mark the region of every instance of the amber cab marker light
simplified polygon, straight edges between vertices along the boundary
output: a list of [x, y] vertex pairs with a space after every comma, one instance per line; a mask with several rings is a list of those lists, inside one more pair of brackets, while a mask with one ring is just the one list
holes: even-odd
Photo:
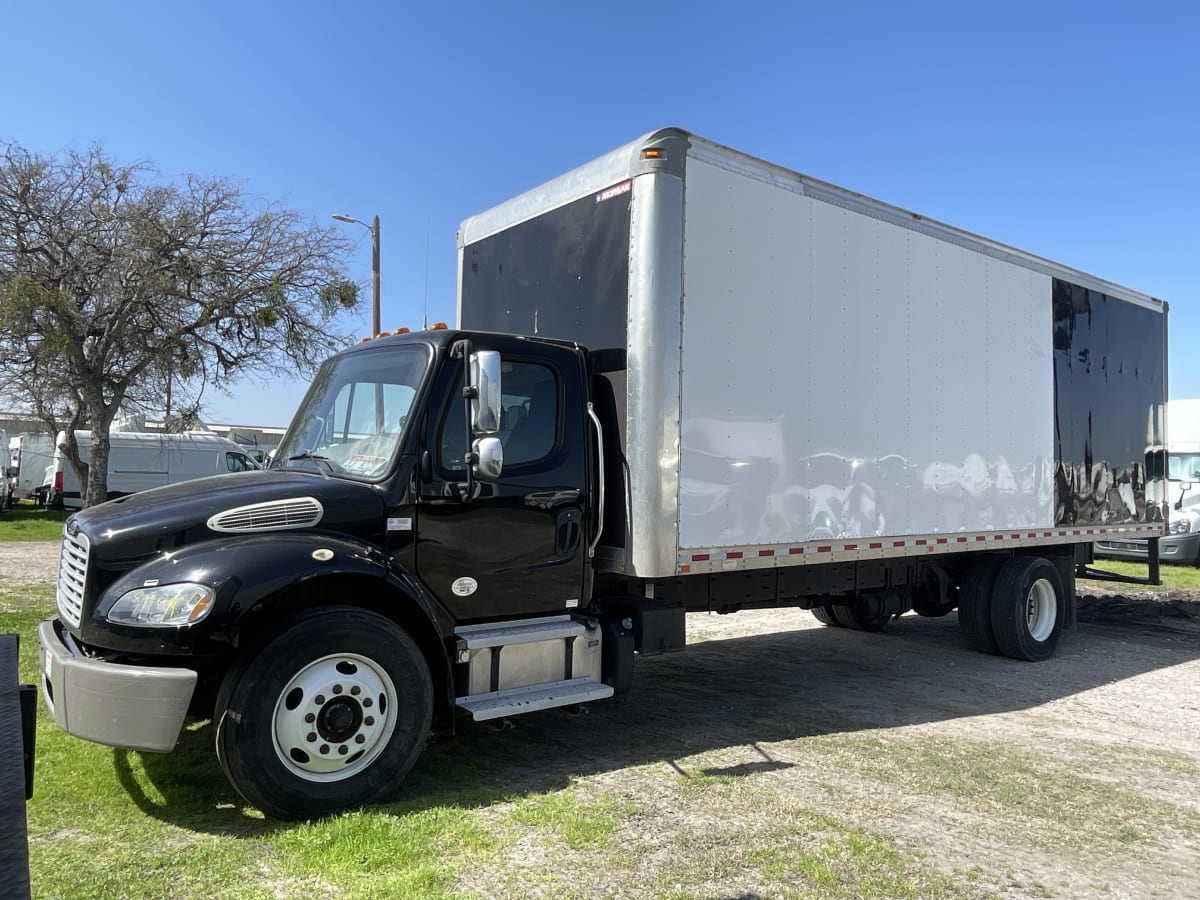
[[398, 335], [411, 333], [409, 327], [401, 327], [392, 332], [393, 335]]
[[360, 339], [359, 343], [365, 343], [370, 341], [373, 339], [369, 336], [367, 336]]
[[448, 328], [447, 324], [444, 322], [438, 322], [429, 327], [432, 330], [444, 330]]
[[665, 158], [665, 154], [661, 149], [653, 148], [647, 148], [642, 150], [642, 159], [660, 159]]

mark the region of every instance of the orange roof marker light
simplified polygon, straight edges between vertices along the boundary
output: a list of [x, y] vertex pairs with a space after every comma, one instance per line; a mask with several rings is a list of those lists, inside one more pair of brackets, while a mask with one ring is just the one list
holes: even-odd
[[642, 150], [641, 154], [643, 159], [665, 159], [665, 154], [663, 150], [658, 148], [647, 148]]
[[411, 333], [409, 327], [400, 327], [392, 332], [393, 335], [398, 335]]
[[437, 322], [430, 326], [430, 330], [444, 330], [448, 328], [447, 324], [444, 322]]
[[370, 341], [373, 339], [369, 336], [367, 336], [360, 339], [359, 343], [365, 343]]

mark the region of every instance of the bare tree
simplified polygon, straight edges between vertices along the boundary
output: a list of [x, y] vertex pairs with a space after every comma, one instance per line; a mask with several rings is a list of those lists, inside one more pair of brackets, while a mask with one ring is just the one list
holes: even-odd
[[[56, 432], [67, 431], [67, 453], [86, 487], [85, 506], [105, 500], [110, 425], [121, 408], [161, 409], [166, 391], [179, 391], [179, 408], [193, 411], [205, 387], [219, 388], [245, 374], [286, 371], [308, 374], [321, 359], [351, 340], [337, 329], [337, 317], [358, 304], [358, 288], [341, 274], [348, 244], [338, 231], [305, 222], [299, 213], [248, 196], [239, 185], [226, 179], [190, 176], [178, 183], [161, 181], [149, 163], [117, 165], [97, 147], [46, 158], [11, 142], [0, 147], [0, 385]], [[74, 442], [74, 428], [92, 428], [91, 466], [84, 466]]]

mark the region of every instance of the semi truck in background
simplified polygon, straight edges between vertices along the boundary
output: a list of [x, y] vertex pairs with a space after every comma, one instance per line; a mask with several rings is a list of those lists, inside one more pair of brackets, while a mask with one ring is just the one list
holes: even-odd
[[[175, 433], [113, 431], [110, 435], [107, 488], [110, 499], [165, 485], [208, 476], [261, 468], [237, 443], [216, 434], [202, 431]], [[55, 440], [53, 455], [44, 472], [41, 489], [48, 507], [78, 509], [82, 506], [83, 490], [78, 476], [63, 450], [67, 434], [61, 431]], [[75, 435], [81, 458], [86, 464], [90, 459], [92, 432], [78, 429]]]
[[[1165, 498], [1170, 507], [1168, 534], [1158, 542], [1159, 556], [1165, 562], [1200, 565], [1200, 399], [1171, 399], [1166, 403], [1165, 442], [1166, 479], [1164, 484]], [[1135, 560], [1146, 560], [1150, 554], [1147, 540], [1113, 536], [1096, 541], [1096, 555], [1106, 557]]]
[[242, 797], [273, 817], [302, 818], [372, 802], [396, 786], [420, 753], [431, 729], [608, 698], [632, 688], [637, 656], [684, 649], [687, 613], [799, 606], [830, 626], [875, 631], [905, 612], [939, 617], [954, 612], [969, 647], [1034, 662], [1048, 658], [1075, 617], [1074, 577], [1100, 536], [1153, 540], [1166, 532], [1162, 457], [1147, 459], [1145, 427], [1165, 402], [1166, 305], [1153, 297], [771, 164], [674, 128], [647, 135], [461, 224], [456, 326], [378, 336], [324, 362], [268, 469], [158, 488], [77, 513], [65, 523], [56, 616], [39, 627], [44, 700], [58, 726], [84, 739], [140, 750], [171, 751], [188, 712], [213, 719], [217, 757]]

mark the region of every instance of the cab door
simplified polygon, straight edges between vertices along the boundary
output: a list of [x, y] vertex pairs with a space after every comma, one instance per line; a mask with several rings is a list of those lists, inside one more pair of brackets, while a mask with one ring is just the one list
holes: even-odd
[[464, 456], [468, 445], [463, 360], [447, 360], [433, 395], [446, 398], [440, 410], [432, 406], [424, 428], [424, 461], [418, 499], [416, 565], [422, 581], [460, 623], [567, 612], [582, 605], [586, 562], [587, 469], [584, 361], [579, 350], [488, 335], [473, 337], [470, 350], [497, 350], [502, 354], [500, 439], [505, 457], [500, 477], [492, 482], [473, 477], [469, 488]]

